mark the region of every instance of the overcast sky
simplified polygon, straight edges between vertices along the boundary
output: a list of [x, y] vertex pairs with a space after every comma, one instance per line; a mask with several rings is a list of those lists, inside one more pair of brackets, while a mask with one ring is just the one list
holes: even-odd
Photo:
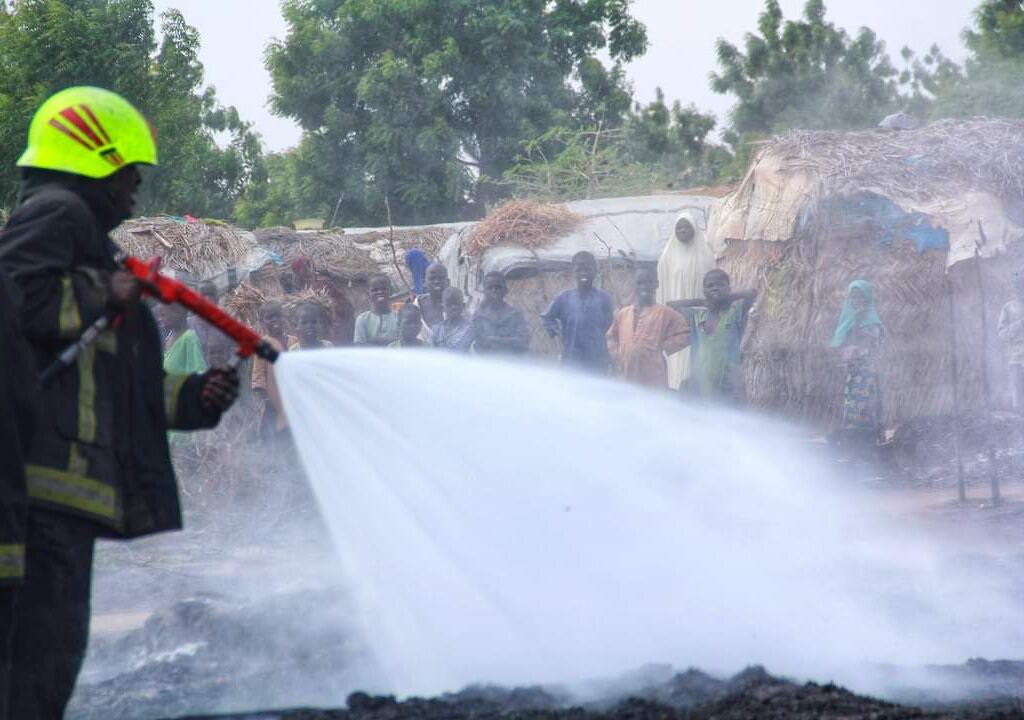
[[[715, 69], [714, 41], [719, 36], [740, 44], [745, 33], [754, 29], [764, 0], [634, 0], [633, 14], [648, 26], [649, 52], [628, 68], [638, 101], [653, 100], [656, 87], [662, 87], [669, 101], [679, 99], [715, 113], [721, 121], [730, 107], [730, 98], [712, 93], [708, 85], [708, 74]], [[273, 38], [282, 38], [287, 31], [276, 0], [154, 0], [157, 13], [173, 6], [182, 11], [187, 21], [200, 31], [202, 42], [201, 59], [206, 68], [207, 82], [214, 85], [222, 102], [236, 106], [245, 118], [253, 122], [270, 150], [281, 150], [298, 142], [299, 130], [291, 121], [272, 116], [266, 106], [271, 84], [261, 61], [265, 46]], [[922, 53], [933, 43], [938, 43], [946, 54], [960, 61], [964, 53], [959, 34], [971, 22], [971, 12], [978, 0], [826, 0], [829, 20], [853, 34], [861, 26], [869, 26], [885, 41], [893, 61], [899, 63], [899, 50], [906, 45]], [[780, 0], [787, 19], [799, 15], [805, 0]]]

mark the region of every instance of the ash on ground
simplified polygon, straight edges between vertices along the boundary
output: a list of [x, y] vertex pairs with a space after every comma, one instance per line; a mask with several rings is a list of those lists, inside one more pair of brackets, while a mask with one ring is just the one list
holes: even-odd
[[[189, 530], [142, 541], [100, 544], [94, 591], [94, 625], [87, 659], [67, 720], [151, 720], [198, 717], [267, 720], [639, 720], [791, 718], [1024, 718], [1024, 661], [971, 660], [960, 666], [910, 668], [865, 667], [881, 699], [856, 694], [838, 686], [778, 678], [757, 667], [723, 680], [696, 669], [677, 674], [665, 666], [653, 666], [618, 679], [579, 688], [504, 688], [479, 686], [436, 698], [402, 700], [355, 691], [385, 688], [358, 636], [346, 593], [308, 488], [299, 477], [252, 488], [241, 467], [233, 484], [220, 482], [224, 472], [198, 474], [184, 489]], [[998, 418], [993, 422], [964, 420], [962, 447], [967, 481], [976, 497], [989, 481], [987, 444], [994, 440], [998, 473], [1010, 490], [1011, 501], [999, 507], [955, 503], [956, 467], [949, 419], [923, 419], [898, 430], [881, 460], [889, 468], [882, 483], [929, 500], [916, 511], [951, 531], [968, 529], [998, 543], [1010, 556], [999, 559], [1015, 578], [1024, 578], [1024, 555], [1019, 544], [1024, 526], [1024, 494], [1018, 470], [1024, 469], [1024, 427], [1017, 418]], [[951, 562], [991, 562], [965, 547]], [[278, 710], [289, 707], [342, 708], [346, 710]], [[937, 492], [949, 501], [932, 502]]]
[[974, 679], [1000, 691], [987, 698], [953, 704], [910, 705], [885, 701], [852, 693], [833, 684], [800, 683], [773, 676], [761, 667], [752, 667], [729, 679], [718, 679], [695, 669], [673, 675], [665, 669], [668, 678], [654, 683], [640, 680], [664, 673], [652, 668], [606, 685], [606, 696], [579, 703], [568, 690], [542, 687], [510, 689], [480, 686], [432, 699], [412, 698], [399, 702], [393, 697], [354, 693], [348, 698], [347, 709], [327, 710], [294, 710], [225, 716], [208, 716], [206, 720], [412, 720], [754, 720], [840, 718], [846, 720], [901, 720], [915, 718], [982, 720], [1017, 718], [1024, 714], [1024, 663], [995, 664], [974, 662], [954, 668], [944, 668], [952, 680]]

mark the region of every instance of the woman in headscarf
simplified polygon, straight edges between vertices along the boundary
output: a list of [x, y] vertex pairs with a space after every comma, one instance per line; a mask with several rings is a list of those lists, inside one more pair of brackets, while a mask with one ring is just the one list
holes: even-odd
[[[658, 282], [657, 303], [668, 305], [672, 301], [701, 297], [703, 290], [704, 275], [715, 266], [715, 259], [708, 243], [702, 219], [698, 219], [698, 211], [685, 210], [678, 214], [657, 266]], [[679, 352], [668, 357], [667, 362], [670, 388], [678, 388], [682, 379], [689, 376], [689, 353]]]
[[839, 429], [844, 436], [869, 442], [876, 442], [880, 437], [882, 426], [882, 392], [880, 378], [881, 343], [884, 332], [882, 321], [875, 307], [872, 286], [865, 280], [856, 280], [849, 284], [841, 314], [830, 345], [838, 352], [847, 369], [842, 417]]

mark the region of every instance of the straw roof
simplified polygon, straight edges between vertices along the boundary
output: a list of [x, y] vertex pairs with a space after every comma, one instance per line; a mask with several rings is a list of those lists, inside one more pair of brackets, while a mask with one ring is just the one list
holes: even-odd
[[1024, 198], [1024, 121], [976, 119], [969, 121], [940, 121], [920, 129], [904, 131], [825, 132], [795, 131], [774, 140], [765, 151], [785, 158], [792, 167], [804, 164], [821, 177], [830, 193], [846, 194], [870, 190], [889, 197], [928, 201], [937, 196], [961, 194], [970, 191], [986, 191], [1005, 198]]
[[150, 217], [126, 221], [113, 232], [113, 239], [126, 253], [145, 259], [154, 256], [161, 256], [165, 267], [198, 279], [208, 279], [246, 262], [254, 252], [258, 252], [256, 237], [251, 233], [231, 225], [216, 221], [206, 221], [169, 217]]
[[[342, 230], [298, 231], [287, 228], [273, 228], [256, 231], [256, 238], [261, 245], [278, 253], [287, 262], [306, 256], [318, 267], [346, 280], [365, 280], [370, 274], [383, 273], [391, 276], [395, 288], [405, 286], [395, 265], [399, 265], [403, 274], [408, 275], [403, 261], [405, 251], [414, 248], [422, 249], [428, 256], [435, 257], [456, 226], [435, 225], [431, 226], [366, 229]], [[392, 231], [394, 243], [393, 251], [391, 245]]]
[[968, 121], [941, 121], [917, 130], [845, 132], [795, 131], [770, 141], [755, 160], [741, 186], [715, 210], [710, 240], [717, 255], [722, 255], [728, 240], [788, 241], [796, 236], [808, 205], [832, 196], [873, 195], [886, 197], [905, 212], [919, 212], [933, 217], [950, 232], [950, 264], [973, 256], [978, 239], [977, 220], [986, 221], [986, 241], [981, 243], [981, 255], [992, 256], [1005, 250], [1006, 245], [1020, 235], [1018, 224], [1024, 225], [1024, 121], [977, 119]]

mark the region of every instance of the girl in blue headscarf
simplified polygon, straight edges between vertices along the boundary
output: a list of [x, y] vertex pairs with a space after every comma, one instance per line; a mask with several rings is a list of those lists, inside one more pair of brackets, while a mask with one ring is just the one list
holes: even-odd
[[849, 285], [841, 314], [830, 345], [838, 351], [847, 368], [842, 417], [840, 429], [846, 435], [860, 436], [864, 440], [878, 441], [882, 427], [882, 393], [880, 379], [881, 342], [884, 332], [882, 321], [875, 307], [871, 284], [863, 280], [856, 280]]

